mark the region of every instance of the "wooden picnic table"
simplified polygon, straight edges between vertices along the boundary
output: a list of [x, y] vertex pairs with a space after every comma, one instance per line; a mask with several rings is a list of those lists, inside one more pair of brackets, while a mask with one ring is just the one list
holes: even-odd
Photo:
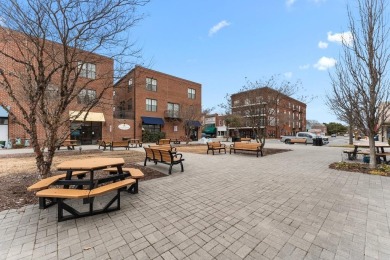
[[142, 142], [138, 139], [128, 139], [129, 143], [129, 146], [132, 147], [142, 147]]
[[[57, 170], [62, 171], [67, 171], [66, 176], [64, 180], [59, 180], [54, 184], [59, 185], [63, 185], [67, 187], [70, 185], [89, 185], [89, 189], [93, 189], [97, 184], [120, 179], [123, 179], [130, 174], [124, 174], [122, 170], [122, 166], [124, 165], [124, 158], [116, 158], [96, 157], [93, 158], [72, 160], [63, 162], [57, 165]], [[118, 171], [118, 175], [114, 176], [105, 177], [95, 181], [94, 176], [94, 171], [104, 169], [108, 167], [117, 167]], [[81, 180], [71, 180], [73, 170], [74, 171], [90, 171], [90, 178]]]
[[[375, 143], [376, 153], [380, 155], [379, 156], [384, 158], [385, 161], [387, 161], [386, 159], [386, 155], [385, 148], [389, 148], [390, 146], [388, 143], [376, 141]], [[356, 142], [358, 143], [354, 143], [354, 148], [353, 152], [351, 156], [349, 156], [349, 159], [356, 159], [357, 157], [359, 147], [360, 148], [368, 148], [370, 147], [368, 142]]]

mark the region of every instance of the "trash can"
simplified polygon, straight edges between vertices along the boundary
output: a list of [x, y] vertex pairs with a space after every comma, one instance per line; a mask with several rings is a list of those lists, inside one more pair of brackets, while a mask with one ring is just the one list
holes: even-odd
[[322, 146], [323, 145], [323, 141], [321, 137], [315, 137], [317, 138], [313, 138], [313, 146]]

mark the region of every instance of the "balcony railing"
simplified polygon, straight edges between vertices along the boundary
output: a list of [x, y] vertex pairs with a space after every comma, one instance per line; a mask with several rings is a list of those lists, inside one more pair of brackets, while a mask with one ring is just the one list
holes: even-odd
[[164, 117], [167, 118], [172, 118], [179, 119], [181, 118], [180, 111], [176, 110], [167, 110], [165, 111], [164, 112]]
[[121, 110], [117, 111], [114, 111], [114, 118], [119, 119], [134, 119], [134, 113], [133, 111], [125, 110]]

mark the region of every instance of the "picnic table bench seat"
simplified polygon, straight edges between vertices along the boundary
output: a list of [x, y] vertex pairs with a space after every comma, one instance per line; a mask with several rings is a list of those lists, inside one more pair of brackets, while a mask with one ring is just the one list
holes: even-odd
[[263, 152], [261, 147], [261, 143], [248, 143], [238, 142], [234, 142], [234, 143], [230, 145], [230, 155], [232, 151], [235, 153], [237, 152], [235, 151], [245, 151], [256, 152], [258, 158], [260, 152], [261, 156], [263, 156]]
[[[122, 168], [123, 173], [127, 172], [130, 174], [131, 178], [135, 179], [137, 181], [130, 187], [129, 188], [129, 192], [134, 194], [138, 193], [138, 180], [144, 178], [144, 174], [141, 170], [134, 168]], [[117, 173], [117, 168], [115, 167], [111, 167], [106, 169], [102, 170], [105, 171], [106, 171], [110, 173], [110, 174]]]
[[[66, 173], [62, 174], [61, 174], [49, 177], [41, 180], [35, 183], [27, 188], [28, 191], [37, 191], [41, 190], [46, 189], [57, 181], [66, 177]], [[72, 174], [72, 176], [78, 176], [78, 178], [81, 178], [85, 176], [88, 172], [89, 171], [73, 171]]]
[[[56, 200], [58, 204], [58, 222], [62, 221], [81, 217], [94, 215], [102, 213], [105, 213], [120, 209], [120, 189], [124, 187], [133, 185], [136, 182], [135, 179], [126, 179], [115, 182], [89, 190], [75, 189], [53, 188], [46, 189], [38, 191], [36, 194], [39, 198], [52, 198]], [[112, 191], [116, 191], [117, 193], [102, 209], [94, 210], [93, 203], [94, 202], [93, 198], [97, 196], [102, 195]], [[71, 206], [65, 203], [63, 199], [88, 199], [90, 205], [89, 210], [84, 212], [80, 212]], [[71, 214], [64, 216], [64, 210]], [[110, 206], [116, 201], [116, 206], [112, 207]]]
[[146, 166], [146, 162], [149, 161], [153, 161], [155, 164], [160, 163], [166, 164], [170, 166], [169, 169], [169, 174], [171, 174], [173, 165], [181, 164], [181, 172], [184, 172], [184, 168], [183, 164], [184, 158], [182, 158], [182, 154], [178, 153], [175, 153], [169, 150], [150, 148], [144, 147], [145, 151], [145, 155], [144, 166]]
[[289, 143], [292, 144], [299, 143], [307, 145], [307, 139], [305, 138], [292, 138]]
[[224, 152], [225, 150], [225, 155], [226, 153], [226, 145], [221, 143], [220, 141], [215, 141], [213, 142], [207, 142], [207, 155], [210, 150], [211, 150], [213, 155], [214, 155], [214, 151], [218, 150], [220, 154], [222, 149]]

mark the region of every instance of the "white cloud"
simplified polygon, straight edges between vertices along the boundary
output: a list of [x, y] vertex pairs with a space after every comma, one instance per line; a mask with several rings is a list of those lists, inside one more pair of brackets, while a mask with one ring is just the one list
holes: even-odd
[[231, 24], [225, 20], [222, 21], [212, 27], [209, 31], [209, 36], [211, 36], [216, 33], [223, 28], [228, 26]]
[[321, 49], [326, 49], [328, 47], [328, 43], [326, 42], [321, 41], [318, 43], [318, 47]]
[[335, 66], [337, 62], [334, 58], [325, 57], [321, 57], [315, 65], [314, 63], [314, 67], [318, 69], [319, 70], [326, 70], [330, 68]]
[[287, 72], [283, 74], [285, 75], [284, 76], [287, 78], [292, 78], [293, 74], [292, 72]]
[[299, 68], [301, 70], [305, 70], [310, 68], [310, 64], [306, 64], [304, 65], [300, 65]]
[[333, 42], [335, 42], [341, 44], [343, 43], [347, 45], [347, 46], [351, 46], [353, 41], [353, 37], [351, 32], [349, 30], [348, 32], [336, 33], [332, 34], [331, 30], [330, 32], [327, 33], [328, 37], [328, 41]]
[[286, 0], [286, 2], [285, 2], [287, 7], [291, 7], [296, 1], [297, 0]]

